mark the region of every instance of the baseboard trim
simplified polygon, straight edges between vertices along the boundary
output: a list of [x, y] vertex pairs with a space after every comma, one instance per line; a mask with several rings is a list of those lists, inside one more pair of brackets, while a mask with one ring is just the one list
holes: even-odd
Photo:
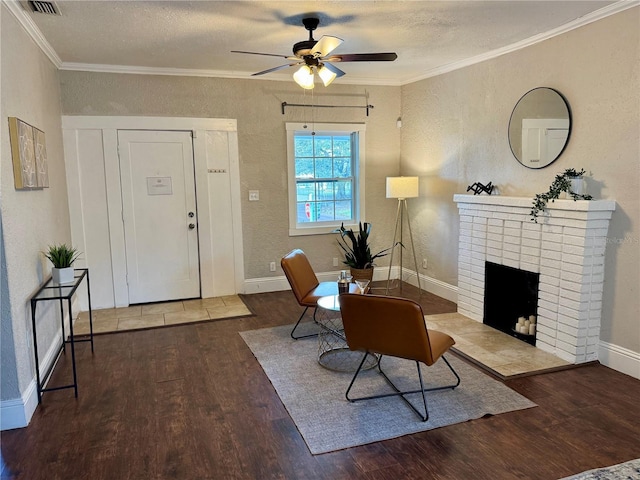
[[[20, 398], [2, 401], [0, 403], [0, 431], [26, 427], [29, 423], [38, 405], [36, 382], [36, 378], [33, 378]], [[53, 342], [42, 361], [40, 371], [45, 372], [53, 363], [57, 361], [60, 344]], [[57, 339], [61, 338], [62, 332], [60, 328], [55, 337]]]
[[604, 365], [615, 370], [633, 377], [640, 380], [640, 353], [600, 340], [599, 345], [598, 360]]
[[[245, 280], [244, 285], [244, 293], [250, 294], [271, 292], [289, 290], [290, 286], [285, 276], [279, 276], [277, 277], [268, 277], [249, 279]], [[420, 275], [420, 280], [422, 289], [428, 292], [453, 302], [457, 304], [458, 291], [457, 287], [424, 275]], [[403, 268], [403, 277], [404, 281], [417, 287], [418, 285], [416, 274], [414, 271]], [[324, 272], [316, 274], [319, 281], [330, 281], [337, 280], [340, 271], [334, 271], [332, 272]], [[374, 281], [386, 281], [389, 276], [389, 268], [381, 268], [374, 269]], [[399, 267], [395, 266], [391, 270], [391, 279], [398, 279]]]
[[[18, 398], [0, 401], [0, 431], [8, 430], [26, 427], [29, 423], [38, 405], [35, 371], [33, 377], [19, 399]], [[59, 359], [60, 345], [59, 340], [62, 336], [62, 329], [60, 327], [55, 335], [46, 353], [40, 363], [40, 372], [46, 372]], [[79, 312], [77, 297], [72, 300], [72, 308], [74, 312]], [[65, 331], [69, 333], [68, 312], [65, 312]]]

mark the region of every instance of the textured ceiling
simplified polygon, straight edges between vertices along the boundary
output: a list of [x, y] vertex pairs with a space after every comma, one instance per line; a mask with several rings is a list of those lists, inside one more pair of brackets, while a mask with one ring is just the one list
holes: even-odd
[[[423, 78], [440, 70], [500, 51], [562, 27], [583, 17], [597, 16], [611, 7], [612, 1], [370, 1], [366, 0], [318, 1], [109, 1], [57, 1], [63, 16], [51, 16], [35, 13], [28, 13], [62, 62], [61, 68], [117, 71], [127, 67], [138, 70], [158, 69], [162, 71], [181, 69], [186, 73], [217, 76], [248, 77], [253, 73], [281, 65], [288, 61], [276, 57], [234, 54], [231, 49], [291, 55], [293, 43], [309, 38], [301, 22], [304, 16], [318, 16], [321, 23], [313, 36], [317, 40], [324, 34], [340, 37], [345, 41], [334, 53], [396, 52], [399, 58], [393, 63], [341, 63], [340, 67], [347, 75], [336, 81], [344, 83], [367, 83], [397, 85]], [[267, 79], [291, 78], [293, 68], [260, 77]]]

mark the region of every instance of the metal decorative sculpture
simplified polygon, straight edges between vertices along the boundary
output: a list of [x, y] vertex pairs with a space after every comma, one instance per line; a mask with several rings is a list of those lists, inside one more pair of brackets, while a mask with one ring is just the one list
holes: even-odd
[[467, 192], [471, 190], [472, 191], [474, 192], [474, 195], [478, 195], [484, 192], [490, 195], [493, 191], [494, 187], [490, 181], [486, 186], [480, 183], [481, 182], [477, 182], [467, 187]]

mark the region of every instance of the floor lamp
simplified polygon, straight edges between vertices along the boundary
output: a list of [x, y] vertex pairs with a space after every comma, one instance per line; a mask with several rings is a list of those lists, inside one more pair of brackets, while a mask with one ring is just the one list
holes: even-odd
[[411, 247], [414, 259], [416, 273], [419, 290], [421, 295], [421, 289], [419, 271], [414, 246], [410, 221], [406, 199], [418, 197], [419, 189], [418, 177], [399, 177], [386, 177], [386, 198], [394, 198], [398, 199], [397, 213], [396, 218], [393, 241], [391, 249], [391, 254], [386, 292], [388, 296], [391, 271], [393, 264], [394, 248], [398, 241], [399, 235], [400, 251], [400, 291], [402, 292], [403, 251], [404, 247], [403, 238], [403, 222], [405, 215], [408, 228]]

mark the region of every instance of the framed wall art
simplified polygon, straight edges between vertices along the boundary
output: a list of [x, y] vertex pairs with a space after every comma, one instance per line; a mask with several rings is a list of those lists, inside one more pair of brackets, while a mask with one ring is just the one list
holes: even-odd
[[49, 187], [47, 156], [46, 151], [45, 134], [38, 129], [15, 117], [9, 117], [9, 126], [15, 188], [21, 190], [38, 189]]

